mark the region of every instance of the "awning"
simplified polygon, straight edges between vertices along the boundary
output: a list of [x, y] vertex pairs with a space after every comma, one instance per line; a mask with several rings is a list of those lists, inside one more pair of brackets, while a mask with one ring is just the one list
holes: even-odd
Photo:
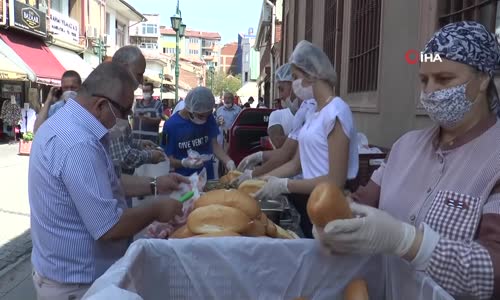
[[0, 52], [0, 61], [2, 62], [0, 65], [0, 79], [7, 80], [21, 80], [23, 81], [28, 79], [27, 71], [26, 73], [22, 68], [17, 65], [4, 54]]
[[79, 56], [75, 52], [58, 46], [53, 45], [48, 47], [50, 50], [57, 59], [66, 70], [73, 70], [79, 73], [79, 74], [84, 81], [93, 70], [93, 68]]
[[254, 98], [258, 96], [258, 90], [257, 83], [253, 81], [248, 81], [250, 82], [245, 83], [236, 93], [237, 96], [242, 97], [250, 97], [250, 96], [254, 97]]
[[36, 82], [44, 84], [55, 85], [60, 85], [60, 79], [65, 70], [64, 68], [44, 43], [36, 38], [28, 35], [16, 32], [11, 30], [12, 31], [0, 31], [0, 37], [8, 46], [14, 50], [17, 55], [23, 60], [36, 75]]

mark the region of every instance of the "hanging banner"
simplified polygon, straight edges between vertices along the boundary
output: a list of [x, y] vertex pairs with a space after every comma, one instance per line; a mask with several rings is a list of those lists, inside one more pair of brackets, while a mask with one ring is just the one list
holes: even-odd
[[0, 25], [5, 25], [6, 23], [6, 14], [7, 16], [6, 1], [8, 0], [0, 0]]
[[41, 36], [46, 37], [47, 33], [46, 22], [46, 14], [32, 6], [23, 3], [15, 0], [11, 0], [9, 3], [9, 20], [10, 26], [14, 27], [33, 34]]

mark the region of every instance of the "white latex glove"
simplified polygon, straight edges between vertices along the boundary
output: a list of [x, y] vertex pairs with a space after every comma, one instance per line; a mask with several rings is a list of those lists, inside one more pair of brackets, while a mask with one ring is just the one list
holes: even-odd
[[225, 166], [226, 166], [227, 171], [232, 171], [236, 169], [236, 166], [233, 160], [231, 160], [227, 162]]
[[352, 202], [350, 206], [353, 213], [357, 218], [332, 221], [325, 226], [324, 231], [319, 228], [313, 228], [313, 235], [320, 240], [324, 245], [335, 253], [354, 254], [394, 254], [400, 256], [405, 255], [411, 247], [416, 237], [416, 228], [411, 225], [395, 219], [387, 213], [381, 210], [368, 206]]
[[253, 171], [251, 170], [245, 170], [244, 173], [232, 181], [231, 184], [232, 184], [236, 183], [238, 186], [245, 181], [253, 178], [253, 174], [252, 176]]
[[274, 199], [280, 195], [289, 193], [288, 186], [288, 178], [284, 178], [270, 177], [266, 184], [258, 191], [255, 193], [254, 197], [259, 200], [263, 200]]
[[181, 163], [184, 168], [193, 169], [199, 169], [203, 167], [204, 165], [203, 161], [200, 159], [184, 158], [186, 159], [182, 159]]
[[238, 171], [243, 172], [248, 169], [252, 169], [257, 165], [263, 162], [263, 153], [264, 152], [260, 151], [249, 155], [242, 160], [238, 166]]

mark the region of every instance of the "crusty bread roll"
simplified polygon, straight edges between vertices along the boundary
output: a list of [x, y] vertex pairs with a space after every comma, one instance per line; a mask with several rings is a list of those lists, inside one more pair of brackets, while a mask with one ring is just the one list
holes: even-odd
[[238, 233], [243, 232], [248, 226], [251, 220], [247, 215], [237, 208], [215, 204], [200, 207], [193, 210], [188, 217], [187, 225], [190, 231], [196, 234], [201, 234], [225, 231], [230, 231]]
[[215, 232], [198, 235], [194, 236], [196, 238], [202, 237], [200, 238], [207, 237], [220, 237], [237, 236], [242, 236], [239, 234], [234, 232], [228, 231], [222, 231], [218, 232]]
[[239, 190], [249, 195], [255, 194], [255, 193], [263, 187], [266, 183], [266, 182], [262, 180], [258, 180], [250, 179], [252, 180], [247, 180], [240, 184], [238, 188], [238, 190]]
[[182, 226], [173, 232], [173, 233], [168, 237], [173, 239], [188, 238], [194, 236], [194, 234], [188, 229], [187, 224]]
[[351, 281], [344, 290], [344, 300], [369, 300], [368, 290], [367, 285], [365, 281], [361, 279], [357, 279], [352, 281]]
[[262, 222], [264, 226], [267, 226], [268, 222], [268, 219], [266, 214], [265, 213], [261, 213], [258, 219]]
[[259, 204], [255, 199], [244, 193], [237, 190], [214, 190], [204, 194], [195, 202], [194, 207], [195, 209], [213, 204], [217, 204], [231, 207], [236, 208], [240, 210], [246, 214], [250, 219], [253, 219], [260, 215], [261, 211]]
[[228, 184], [232, 182], [234, 180], [243, 174], [243, 173], [236, 170], [232, 170], [234, 171], [230, 171], [225, 175], [220, 178], [219, 181], [220, 182], [224, 184]]
[[294, 239], [294, 238], [289, 232], [277, 225], [275, 225], [277, 229], [277, 238], [286, 239]]
[[256, 237], [265, 236], [267, 231], [266, 228], [266, 226], [259, 220], [253, 220], [249, 225], [247, 229], [246, 230], [242, 232], [242, 235], [253, 237]]
[[271, 237], [273, 238], [277, 238], [278, 237], [278, 233], [276, 225], [272, 221], [268, 219], [268, 223], [266, 227], [266, 234]]
[[315, 187], [308, 200], [307, 207], [307, 212], [310, 219], [313, 224], [321, 228], [331, 221], [339, 219], [348, 219], [353, 217], [349, 204], [341, 190], [333, 183], [322, 182]]

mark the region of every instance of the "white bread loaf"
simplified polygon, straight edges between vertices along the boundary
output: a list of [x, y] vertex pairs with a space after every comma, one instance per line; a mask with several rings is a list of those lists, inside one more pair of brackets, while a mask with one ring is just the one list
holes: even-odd
[[254, 199], [248, 195], [244, 193], [237, 190], [214, 190], [204, 194], [195, 202], [194, 207], [195, 209], [206, 206], [216, 204], [222, 205], [239, 209], [247, 215], [251, 219], [257, 218], [261, 214], [261, 210], [258, 202]]
[[230, 232], [240, 233], [247, 229], [251, 220], [247, 215], [237, 208], [215, 204], [199, 207], [192, 211], [188, 217], [187, 225], [190, 231], [196, 234], [202, 234], [226, 231], [232, 231]]

